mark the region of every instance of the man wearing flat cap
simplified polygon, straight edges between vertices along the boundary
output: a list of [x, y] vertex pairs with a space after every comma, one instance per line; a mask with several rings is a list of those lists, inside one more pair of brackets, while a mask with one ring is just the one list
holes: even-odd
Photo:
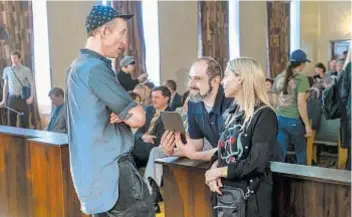
[[146, 185], [135, 168], [133, 159], [130, 154], [134, 144], [134, 138], [129, 127], [137, 128], [143, 126], [145, 122], [145, 115], [142, 107], [133, 101], [116, 79], [109, 58], [115, 58], [122, 54], [126, 46], [127, 36], [127, 22], [134, 15], [122, 14], [118, 11], [108, 6], [97, 5], [92, 8], [86, 20], [85, 26], [88, 36], [85, 48], [80, 50], [79, 56], [73, 61], [69, 68], [66, 82], [67, 86], [66, 96], [67, 102], [67, 120], [69, 144], [71, 173], [75, 189], [81, 204], [82, 211], [94, 217], [118, 217], [122, 216], [137, 217], [154, 217], [154, 206]]
[[117, 73], [117, 77], [121, 85], [126, 91], [130, 91], [134, 89], [136, 85], [140, 83], [145, 81], [147, 77], [147, 75], [148, 74], [144, 73], [137, 78], [138, 79], [133, 79], [131, 75], [134, 72], [135, 68], [135, 59], [131, 56], [125, 56], [121, 59], [120, 63], [121, 71]]

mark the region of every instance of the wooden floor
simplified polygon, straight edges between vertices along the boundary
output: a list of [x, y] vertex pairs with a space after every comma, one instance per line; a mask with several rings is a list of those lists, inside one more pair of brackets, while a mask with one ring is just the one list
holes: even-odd
[[165, 217], [165, 215], [164, 202], [163, 202], [159, 203], [159, 204], [161, 211], [161, 213], [157, 214], [156, 213], [156, 217]]

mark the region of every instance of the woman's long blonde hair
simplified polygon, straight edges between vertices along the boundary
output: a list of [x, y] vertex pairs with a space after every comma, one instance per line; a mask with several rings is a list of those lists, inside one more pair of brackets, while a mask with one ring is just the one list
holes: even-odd
[[266, 77], [261, 67], [257, 61], [252, 58], [246, 57], [241, 57], [228, 61], [227, 67], [230, 71], [242, 77], [243, 84], [242, 82], [243, 94], [243, 104], [241, 109], [245, 112], [245, 123], [249, 122], [253, 116], [255, 111], [253, 110], [258, 103], [262, 103], [268, 107], [274, 110], [270, 104], [265, 85], [265, 81]]

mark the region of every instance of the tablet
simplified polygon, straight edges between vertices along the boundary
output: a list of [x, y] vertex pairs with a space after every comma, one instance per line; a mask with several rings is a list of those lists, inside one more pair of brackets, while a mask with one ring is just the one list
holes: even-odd
[[183, 124], [182, 119], [179, 113], [175, 112], [167, 111], [162, 111], [161, 114], [161, 118], [164, 124], [165, 129], [169, 131], [184, 133], [185, 133], [185, 129]]

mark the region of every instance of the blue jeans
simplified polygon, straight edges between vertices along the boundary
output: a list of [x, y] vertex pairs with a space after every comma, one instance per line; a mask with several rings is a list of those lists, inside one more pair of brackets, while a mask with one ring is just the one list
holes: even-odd
[[288, 146], [289, 144], [293, 144], [295, 148], [297, 163], [299, 164], [306, 165], [306, 146], [305, 129], [300, 119], [290, 118], [279, 116], [278, 117], [279, 130], [278, 134], [277, 139], [280, 145], [280, 151], [282, 159], [285, 160], [287, 152]]

